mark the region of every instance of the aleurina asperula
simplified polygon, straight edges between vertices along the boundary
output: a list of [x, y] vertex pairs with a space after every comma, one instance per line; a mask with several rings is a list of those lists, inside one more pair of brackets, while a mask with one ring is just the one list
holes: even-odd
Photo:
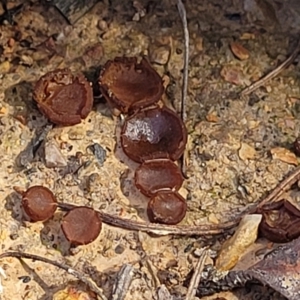
[[179, 159], [183, 152], [187, 141], [187, 132], [184, 124], [177, 114], [165, 107], [159, 108], [157, 107], [143, 110], [127, 118], [122, 128], [121, 137], [121, 145], [126, 155], [136, 162], [142, 162], [149, 159], [168, 158], [175, 161], [175, 160]]
[[91, 85], [82, 74], [73, 75], [69, 69], [57, 69], [42, 76], [36, 84], [33, 93], [33, 98], [37, 103], [39, 110], [52, 122], [58, 125], [74, 125], [80, 123], [82, 119], [86, 118], [91, 110], [93, 105], [93, 94]]
[[145, 161], [136, 169], [135, 174], [135, 184], [140, 191], [145, 195], [150, 197], [159, 191], [163, 190], [172, 191], [177, 191], [181, 186], [183, 182], [183, 177], [181, 171], [176, 164], [172, 161], [168, 159], [155, 159], [153, 160]]
[[159, 75], [148, 62], [146, 58], [142, 58], [139, 63], [136, 57], [117, 57], [113, 60], [109, 60], [104, 66], [99, 78], [100, 90], [112, 108], [115, 108], [122, 113], [126, 113], [134, 111], [137, 109], [143, 108], [153, 104], [159, 101], [164, 91], [163, 82]]
[[52, 191], [43, 186], [37, 185], [29, 188], [25, 191], [21, 191], [17, 188], [14, 189], [22, 195], [22, 206], [24, 211], [29, 218], [31, 222], [45, 221], [51, 218], [54, 214], [56, 210], [57, 206], [57, 201]]
[[180, 195], [176, 192], [168, 191], [160, 191], [154, 195], [151, 199], [148, 204], [147, 212], [150, 222], [161, 223], [172, 225], [176, 224], [183, 220], [186, 214], [187, 206], [185, 199]]

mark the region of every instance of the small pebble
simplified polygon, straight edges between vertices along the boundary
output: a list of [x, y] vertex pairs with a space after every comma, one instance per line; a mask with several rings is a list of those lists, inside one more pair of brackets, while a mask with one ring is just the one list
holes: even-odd
[[101, 166], [102, 166], [106, 159], [106, 151], [100, 144], [96, 143], [92, 145], [90, 145], [86, 148], [88, 149], [94, 154]]
[[70, 140], [80, 140], [84, 139], [85, 133], [83, 129], [73, 128], [68, 132], [68, 136]]
[[22, 280], [23, 283], [27, 283], [31, 281], [31, 277], [29, 276], [21, 276], [17, 278], [20, 280]]
[[98, 28], [103, 31], [106, 31], [108, 29], [108, 25], [106, 21], [104, 20], [99, 20], [98, 24]]
[[7, 73], [10, 69], [10, 63], [9, 61], [5, 61], [1, 63], [0, 66], [0, 73]]
[[50, 140], [45, 143], [45, 164], [48, 168], [59, 167], [63, 167], [67, 166], [67, 164], [66, 160], [60, 151], [59, 147], [55, 141], [54, 140]]
[[115, 253], [118, 254], [122, 254], [124, 251], [125, 250], [123, 246], [121, 245], [117, 245], [115, 249]]
[[161, 65], [163, 65], [167, 64], [170, 56], [170, 48], [167, 46], [163, 46], [156, 48], [151, 50], [151, 49], [149, 50], [150, 54], [150, 58], [151, 62]]

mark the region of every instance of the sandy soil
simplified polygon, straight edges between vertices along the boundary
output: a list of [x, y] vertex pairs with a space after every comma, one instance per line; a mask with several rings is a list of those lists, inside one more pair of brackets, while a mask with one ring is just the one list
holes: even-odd
[[[158, 299], [157, 290], [162, 283], [166, 286], [175, 299], [184, 299], [187, 289], [186, 279], [197, 259], [194, 250], [206, 245], [217, 251], [228, 235], [200, 237], [155, 236], [142, 232], [130, 231], [105, 225], [98, 239], [92, 244], [71, 249], [63, 237], [59, 225], [63, 213], [57, 213], [53, 219], [44, 223], [31, 223], [24, 221], [20, 207], [20, 196], [13, 190], [13, 186], [26, 187], [40, 184], [49, 187], [60, 201], [89, 206], [130, 219], [147, 221], [146, 209], [147, 199], [133, 187], [133, 174], [137, 164], [129, 161], [122, 152], [117, 137], [121, 122], [113, 117], [94, 84], [95, 104], [88, 118], [80, 124], [72, 127], [53, 127], [45, 140], [56, 144], [67, 163], [66, 167], [46, 168], [43, 151], [38, 151], [33, 158], [29, 152], [22, 152], [49, 121], [38, 111], [32, 99], [32, 88], [41, 75], [57, 68], [70, 67], [74, 72], [83, 71], [90, 80], [95, 81], [103, 64], [116, 56], [137, 56], [148, 55], [154, 67], [164, 79], [166, 86], [164, 101], [178, 111], [180, 107], [183, 60], [183, 32], [175, 1], [112, 1], [100, 2], [72, 27], [53, 9], [47, 9], [34, 1], [25, 4], [20, 12], [14, 16], [15, 25], [4, 22], [0, 27], [0, 200], [1, 252], [9, 250], [28, 252], [66, 263], [90, 275], [111, 300], [112, 287], [122, 265], [130, 264], [134, 267], [133, 278], [125, 299]], [[277, 184], [298, 162], [297, 158], [287, 160], [285, 155], [275, 158], [271, 151], [280, 147], [292, 150], [292, 143], [300, 133], [300, 57], [284, 72], [248, 97], [240, 98], [239, 92], [283, 61], [294, 50], [299, 34], [300, 5], [296, 0], [285, 1], [280, 5], [274, 1], [207, 0], [185, 2], [190, 33], [190, 61], [187, 109], [188, 147], [188, 178], [179, 192], [188, 200], [188, 212], [183, 224], [216, 224], [224, 222], [250, 203], [257, 201]], [[70, 285], [74, 278], [63, 271], [43, 263], [11, 258], [0, 262], [7, 277], [2, 279], [3, 292], [0, 299], [61, 299], [55, 293]], [[285, 299], [268, 288], [257, 285], [201, 299]], [[234, 40], [248, 50], [249, 57], [243, 61], [233, 55], [229, 45]], [[106, 152], [105, 160], [102, 164], [88, 148], [97, 142]], [[8, 7], [15, 7], [19, 1], [8, 1]]]

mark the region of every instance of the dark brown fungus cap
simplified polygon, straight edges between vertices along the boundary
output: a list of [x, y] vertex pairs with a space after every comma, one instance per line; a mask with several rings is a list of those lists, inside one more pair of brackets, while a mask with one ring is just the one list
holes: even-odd
[[172, 225], [179, 223], [185, 217], [187, 206], [185, 199], [181, 195], [176, 192], [164, 191], [160, 191], [149, 201], [147, 211], [148, 217], [151, 222]]
[[42, 186], [32, 186], [26, 191], [22, 193], [22, 206], [25, 212], [28, 216], [32, 222], [41, 221], [45, 221], [52, 217], [56, 210], [57, 206], [57, 201], [55, 197], [51, 191], [47, 188]]
[[163, 82], [159, 75], [151, 66], [144, 57], [139, 64], [136, 57], [118, 57], [113, 60], [106, 63], [103, 70], [100, 75], [99, 80], [100, 90], [110, 105], [123, 113], [127, 113], [138, 108], [146, 107], [157, 102], [161, 97], [164, 91]]
[[151, 197], [156, 193], [161, 190], [172, 190], [177, 191], [181, 186], [183, 182], [183, 177], [178, 167], [175, 163], [168, 159], [156, 159], [154, 160], [150, 160], [143, 163], [138, 167], [135, 173], [135, 184], [138, 189], [145, 195]]
[[61, 226], [63, 232], [66, 238], [71, 244], [76, 245], [83, 245], [88, 244], [92, 242], [97, 238], [100, 233], [102, 225], [102, 222], [99, 215], [96, 211], [91, 208], [82, 206], [83, 207], [78, 207], [74, 208], [67, 213], [63, 218]]
[[185, 148], [187, 140], [187, 132], [184, 124], [178, 115], [166, 107], [158, 108], [144, 110], [126, 119], [121, 132], [121, 143], [123, 150], [128, 157], [137, 162], [141, 162], [152, 159], [165, 158], [169, 158], [174, 161], [180, 158]]
[[259, 227], [260, 234], [273, 242], [282, 243], [290, 241], [300, 236], [300, 213], [299, 209], [287, 200], [282, 200], [277, 202], [276, 202], [269, 206], [261, 209], [263, 217]]
[[56, 124], [65, 126], [79, 124], [81, 120], [86, 118], [91, 110], [93, 105], [93, 98], [92, 87], [82, 74], [74, 75], [72, 73], [69, 69], [59, 69], [48, 73], [41, 77], [36, 84], [33, 94], [33, 98], [37, 103], [39, 110], [52, 122]]

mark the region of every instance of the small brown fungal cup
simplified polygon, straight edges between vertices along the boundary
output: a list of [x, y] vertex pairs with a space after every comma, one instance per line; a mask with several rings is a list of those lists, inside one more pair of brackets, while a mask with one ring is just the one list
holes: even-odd
[[48, 188], [41, 186], [32, 186], [24, 192], [22, 192], [22, 202], [21, 202], [23, 210], [30, 219], [30, 221], [34, 222], [41, 221], [45, 221], [51, 218], [54, 214], [56, 210], [57, 206], [57, 201], [54, 195]]
[[187, 132], [184, 124], [178, 115], [166, 107], [160, 108], [152, 108], [141, 111], [126, 119], [121, 132], [121, 143], [123, 150], [128, 157], [137, 162], [141, 162], [152, 159], [164, 158], [168, 158], [174, 161], [180, 158], [184, 151], [187, 140]]
[[151, 66], [145, 58], [142, 58], [139, 63], [136, 57], [118, 57], [113, 60], [106, 63], [99, 77], [99, 83], [101, 92], [112, 108], [115, 108], [125, 114], [136, 109], [149, 106], [159, 101], [164, 91], [163, 82], [159, 75]]
[[262, 218], [259, 228], [260, 234], [268, 239], [273, 242], [282, 243], [290, 241], [300, 236], [300, 212], [299, 208], [287, 200], [279, 200], [281, 201], [274, 202], [261, 208]]
[[145, 195], [151, 197], [159, 191], [163, 190], [174, 191], [178, 191], [181, 186], [183, 182], [183, 177], [181, 172], [177, 165], [172, 161], [168, 159], [156, 159], [143, 162], [135, 171], [135, 184], [138, 189]]
[[49, 120], [55, 124], [65, 126], [79, 124], [81, 120], [86, 118], [91, 110], [93, 105], [93, 94], [91, 85], [82, 74], [74, 75], [72, 73], [69, 69], [57, 69], [42, 76], [37, 82], [33, 92], [33, 98], [37, 103], [39, 109]]
[[64, 234], [66, 238], [71, 244], [76, 245], [84, 245], [88, 244], [92, 242], [97, 238], [101, 231], [102, 226], [102, 222], [99, 215], [96, 211], [91, 208], [82, 206], [83, 207], [76, 207], [71, 210], [63, 217], [61, 227]]
[[176, 192], [166, 191], [160, 191], [154, 195], [148, 203], [147, 212], [150, 222], [156, 223], [160, 223], [169, 225], [173, 225], [177, 224], [182, 221], [185, 216], [187, 208], [187, 205], [185, 200], [180, 194]]

